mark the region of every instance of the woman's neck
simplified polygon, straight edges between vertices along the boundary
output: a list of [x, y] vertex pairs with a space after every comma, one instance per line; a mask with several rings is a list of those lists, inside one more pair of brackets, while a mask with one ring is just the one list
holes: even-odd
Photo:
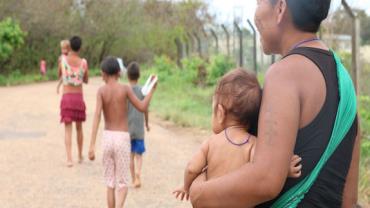
[[70, 51], [68, 54], [69, 56], [73, 56], [78, 57], [79, 55], [79, 53], [74, 51]]
[[[283, 56], [287, 55], [293, 48], [296, 44], [306, 40], [317, 38], [317, 35], [314, 33], [301, 32], [301, 31], [294, 30], [282, 36], [280, 44], [280, 48], [278, 53], [282, 55]], [[318, 45], [318, 41], [313, 41], [305, 43], [304, 43], [299, 46], [314, 47], [320, 47], [320, 45]]]

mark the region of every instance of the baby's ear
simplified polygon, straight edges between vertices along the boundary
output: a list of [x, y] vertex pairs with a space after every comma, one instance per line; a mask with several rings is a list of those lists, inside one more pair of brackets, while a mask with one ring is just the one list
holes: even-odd
[[222, 125], [226, 120], [226, 111], [223, 105], [219, 104], [217, 104], [216, 113], [217, 122]]

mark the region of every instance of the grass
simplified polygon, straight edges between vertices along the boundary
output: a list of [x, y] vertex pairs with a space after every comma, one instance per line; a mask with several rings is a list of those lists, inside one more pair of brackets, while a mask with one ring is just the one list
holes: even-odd
[[[151, 104], [151, 108], [164, 120], [169, 120], [182, 127], [199, 127], [205, 129], [210, 129], [211, 125], [212, 99], [212, 95], [214, 90], [214, 86], [207, 86], [202, 88], [194, 87], [193, 83], [186, 82], [180, 75], [185, 71], [178, 71], [176, 75], [165, 77], [159, 75], [159, 81], [155, 96]], [[145, 82], [147, 77], [152, 73], [156, 73], [152, 70], [145, 70], [142, 74], [141, 83]]]

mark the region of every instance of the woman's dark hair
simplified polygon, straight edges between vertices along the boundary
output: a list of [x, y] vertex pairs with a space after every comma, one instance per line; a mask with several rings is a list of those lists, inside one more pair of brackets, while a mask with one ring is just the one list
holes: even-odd
[[[297, 29], [306, 32], [316, 33], [319, 29], [322, 21], [327, 18], [328, 13], [330, 8], [331, 0], [286, 0], [292, 19], [293, 23]], [[278, 0], [269, 0], [274, 6]]]
[[109, 56], [105, 58], [104, 59], [101, 64], [101, 70], [108, 75], [115, 75], [119, 73], [120, 71], [120, 67], [116, 57]]
[[78, 52], [80, 49], [82, 45], [82, 39], [78, 36], [72, 36], [74, 37], [70, 38], [69, 43], [70, 41], [70, 46], [73, 51]]
[[230, 116], [237, 121], [249, 131], [249, 133], [256, 135], [258, 119], [262, 96], [261, 88], [255, 75], [252, 73], [247, 72], [247, 70], [243, 69], [235, 69], [224, 75], [218, 83], [216, 87], [214, 100], [216, 105], [215, 104], [215, 108], [219, 104], [223, 106], [226, 112], [226, 115]]
[[128, 65], [127, 74], [127, 75], [130, 80], [138, 80], [140, 76], [140, 68], [138, 63], [136, 62], [132, 62]]

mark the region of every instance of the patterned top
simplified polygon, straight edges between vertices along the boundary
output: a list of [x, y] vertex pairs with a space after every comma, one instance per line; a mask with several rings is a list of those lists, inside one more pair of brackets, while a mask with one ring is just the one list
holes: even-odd
[[81, 63], [79, 67], [71, 67], [68, 63], [66, 58], [67, 57], [63, 55], [61, 58], [61, 64], [63, 83], [65, 85], [78, 86], [82, 85], [84, 77], [84, 74], [86, 70], [87, 63], [85, 59], [82, 59]]

